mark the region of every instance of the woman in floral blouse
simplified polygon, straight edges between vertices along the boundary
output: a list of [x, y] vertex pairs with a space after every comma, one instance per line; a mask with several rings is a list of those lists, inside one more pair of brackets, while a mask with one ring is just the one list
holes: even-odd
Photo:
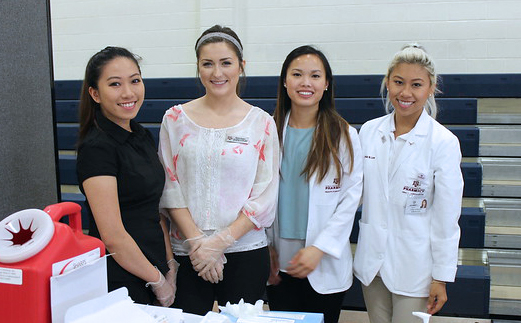
[[171, 221], [170, 235], [176, 260], [180, 263], [177, 295], [174, 307], [181, 308], [186, 312], [205, 315], [212, 308], [215, 299], [222, 306], [228, 301], [236, 304], [242, 297], [245, 302], [253, 303], [263, 296], [269, 273], [269, 257], [265, 228], [271, 225], [274, 219], [278, 188], [278, 137], [274, 121], [266, 112], [243, 101], [238, 95], [239, 78], [245, 72], [241, 41], [231, 29], [217, 25], [205, 31], [198, 40], [195, 47], [198, 73], [206, 92], [204, 96], [184, 104], [175, 106], [166, 112], [161, 126], [159, 155], [168, 176], [159, 207], [166, 209]]

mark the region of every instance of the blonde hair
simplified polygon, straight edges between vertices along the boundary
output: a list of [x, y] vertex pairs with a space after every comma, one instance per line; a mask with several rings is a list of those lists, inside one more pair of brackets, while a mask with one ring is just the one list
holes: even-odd
[[[397, 65], [401, 63], [413, 64], [417, 64], [425, 68], [429, 75], [431, 86], [435, 87], [434, 93], [440, 93], [437, 87], [439, 81], [435, 69], [435, 65], [433, 60], [429, 54], [425, 50], [422, 46], [416, 43], [412, 43], [405, 46], [398, 52], [394, 56], [388, 67], [387, 72], [381, 84], [380, 93], [384, 102], [385, 109], [387, 113], [391, 113], [394, 109], [390, 101], [389, 96], [386, 90], [386, 85], [392, 72]], [[435, 119], [437, 114], [437, 107], [434, 95], [428, 97], [424, 107], [428, 114]], [[385, 99], [383, 98], [385, 93]]]

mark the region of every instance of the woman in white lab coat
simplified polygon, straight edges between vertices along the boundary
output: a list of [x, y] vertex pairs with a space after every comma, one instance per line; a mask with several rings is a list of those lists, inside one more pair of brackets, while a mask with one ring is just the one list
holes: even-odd
[[457, 268], [458, 248], [460, 233], [458, 222], [461, 209], [463, 182], [460, 166], [461, 154], [458, 139], [448, 130], [436, 121], [436, 107], [434, 96], [437, 90], [437, 78], [431, 57], [417, 44], [406, 46], [394, 56], [382, 84], [382, 94], [386, 88], [386, 105], [387, 115], [367, 122], [361, 127], [360, 136], [364, 158], [364, 183], [363, 206], [359, 237], [354, 262], [355, 276], [360, 279], [371, 323], [389, 322], [398, 323], [415, 322], [411, 311], [421, 311], [433, 314], [440, 310], [447, 299], [445, 283], [454, 281]]
[[357, 132], [336, 112], [334, 104], [332, 71], [323, 53], [311, 46], [303, 46], [291, 51], [283, 64], [278, 89], [278, 101], [274, 116], [282, 146], [278, 212], [272, 229], [271, 272], [268, 289], [269, 306], [271, 310], [303, 311], [324, 313], [326, 323], [337, 322], [345, 292], [352, 285], [352, 257], [349, 240], [355, 213], [359, 204], [362, 188], [362, 154]]

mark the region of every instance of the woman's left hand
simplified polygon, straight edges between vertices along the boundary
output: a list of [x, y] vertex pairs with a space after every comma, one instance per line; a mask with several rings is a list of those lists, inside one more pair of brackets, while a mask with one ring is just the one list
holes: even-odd
[[438, 312], [444, 305], [448, 298], [446, 292], [446, 284], [443, 282], [434, 281], [431, 284], [430, 292], [427, 305], [427, 312], [432, 315]]
[[323, 255], [323, 251], [314, 246], [309, 246], [299, 250], [291, 260], [290, 259], [289, 265], [286, 270], [287, 274], [297, 278], [304, 278], [308, 276], [317, 266], [321, 259]]
[[167, 263], [169, 270], [167, 273], [165, 277], [168, 283], [170, 283], [173, 287], [175, 291], [176, 289], [176, 284], [177, 272], [179, 265], [179, 263], [174, 259], [170, 259]]

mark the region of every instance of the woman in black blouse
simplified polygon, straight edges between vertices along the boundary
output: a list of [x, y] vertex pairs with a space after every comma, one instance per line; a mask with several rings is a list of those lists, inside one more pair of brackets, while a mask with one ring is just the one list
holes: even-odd
[[80, 124], [77, 160], [77, 173], [81, 190], [87, 198], [87, 207], [90, 218], [90, 235], [101, 238], [112, 257], [107, 258], [109, 291], [125, 286], [129, 291], [129, 296], [136, 302], [144, 304], [158, 303], [163, 306], [170, 306], [174, 301], [176, 268], [166, 227], [159, 214], [158, 206], [165, 180], [163, 169], [158, 159], [153, 139], [150, 132], [133, 120], [139, 111], [144, 99], [144, 87], [138, 62], [134, 55], [124, 48], [107, 47], [94, 55], [87, 64], [80, 100]]

